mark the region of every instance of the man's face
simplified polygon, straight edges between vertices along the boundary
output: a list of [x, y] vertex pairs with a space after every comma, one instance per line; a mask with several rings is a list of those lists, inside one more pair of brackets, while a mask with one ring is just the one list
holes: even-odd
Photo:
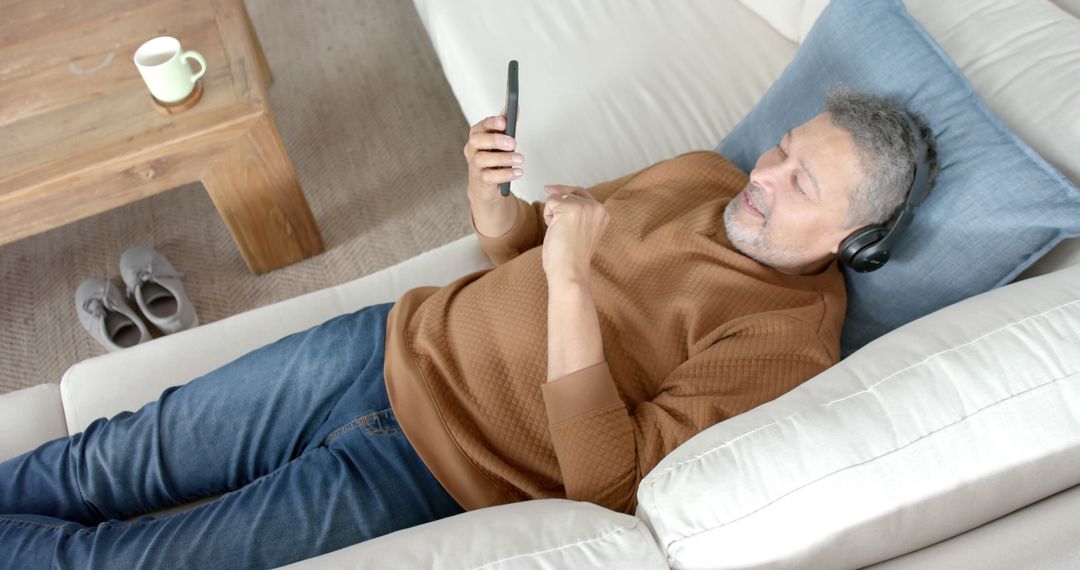
[[725, 208], [724, 219], [728, 238], [739, 251], [761, 263], [786, 273], [807, 274], [823, 271], [837, 254], [839, 243], [853, 230], [841, 226], [849, 210], [849, 196], [863, 176], [853, 137], [832, 124], [826, 112], [784, 134], [778, 144], [758, 158], [747, 185]]

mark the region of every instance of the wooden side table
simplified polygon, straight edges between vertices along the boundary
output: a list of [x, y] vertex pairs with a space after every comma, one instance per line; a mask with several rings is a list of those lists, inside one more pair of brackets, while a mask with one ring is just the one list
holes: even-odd
[[[39, 2], [28, 0], [0, 0], [0, 245], [84, 218], [196, 180], [201, 181], [230, 231], [249, 269], [258, 274], [302, 260], [325, 250], [323, 240], [276, 127], [266, 92], [272, 76], [242, 0], [95, 0], [91, 2]], [[140, 43], [159, 35], [177, 36], [184, 48], [199, 51], [208, 61], [201, 100], [187, 111], [170, 116], [158, 112], [131, 59]]]

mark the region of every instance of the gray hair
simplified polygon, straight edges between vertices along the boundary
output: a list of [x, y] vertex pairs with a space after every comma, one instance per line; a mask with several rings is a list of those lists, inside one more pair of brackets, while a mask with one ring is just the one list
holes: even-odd
[[831, 123], [849, 133], [854, 139], [864, 176], [849, 198], [850, 210], [844, 222], [845, 229], [885, 223], [898, 214], [904, 203], [914, 175], [915, 143], [904, 115], [909, 116], [919, 128], [927, 145], [927, 160], [930, 170], [927, 190], [933, 187], [938, 172], [937, 147], [933, 133], [924, 117], [906, 109], [887, 98], [846, 87], [829, 88], [826, 98], [826, 110], [830, 115]]

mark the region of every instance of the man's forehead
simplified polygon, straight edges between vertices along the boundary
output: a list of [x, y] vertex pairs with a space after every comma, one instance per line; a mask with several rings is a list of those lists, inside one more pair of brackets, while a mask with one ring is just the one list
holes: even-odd
[[786, 132], [800, 131], [813, 130], [817, 127], [831, 126], [832, 124], [828, 112], [822, 112], [799, 124], [793, 126]]
[[854, 188], [862, 176], [863, 170], [853, 137], [848, 132], [832, 123], [827, 112], [818, 115], [806, 122], [791, 128], [784, 136], [793, 147], [793, 151], [808, 175], [815, 178], [822, 197], [826, 198], [834, 193], [835, 189], [847, 187]]
[[[808, 162], [813, 163], [811, 159], [806, 156], [807, 152], [800, 152], [796, 154], [796, 158], [800, 167], [807, 175], [811, 182], [811, 190], [814, 194], [818, 202], [822, 202], [822, 194], [827, 191], [824, 184], [819, 179], [815, 173], [815, 168], [807, 164]], [[795, 131], [802, 128], [805, 124], [791, 129], [783, 136], [788, 139], [789, 145], [794, 145]]]

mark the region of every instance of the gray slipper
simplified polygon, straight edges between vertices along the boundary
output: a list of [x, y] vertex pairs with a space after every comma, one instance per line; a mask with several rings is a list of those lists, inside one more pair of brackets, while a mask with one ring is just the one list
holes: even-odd
[[107, 280], [99, 278], [90, 278], [83, 281], [77, 289], [75, 296], [76, 310], [81, 324], [93, 337], [109, 351], [115, 351], [151, 340], [151, 336], [145, 324], [135, 311], [124, 298], [120, 290]]
[[177, 272], [162, 254], [148, 247], [134, 246], [123, 252], [120, 261], [120, 271], [128, 293], [148, 321], [164, 333], [170, 334], [198, 326], [198, 319], [192, 303], [188, 297], [180, 280], [182, 274]]

